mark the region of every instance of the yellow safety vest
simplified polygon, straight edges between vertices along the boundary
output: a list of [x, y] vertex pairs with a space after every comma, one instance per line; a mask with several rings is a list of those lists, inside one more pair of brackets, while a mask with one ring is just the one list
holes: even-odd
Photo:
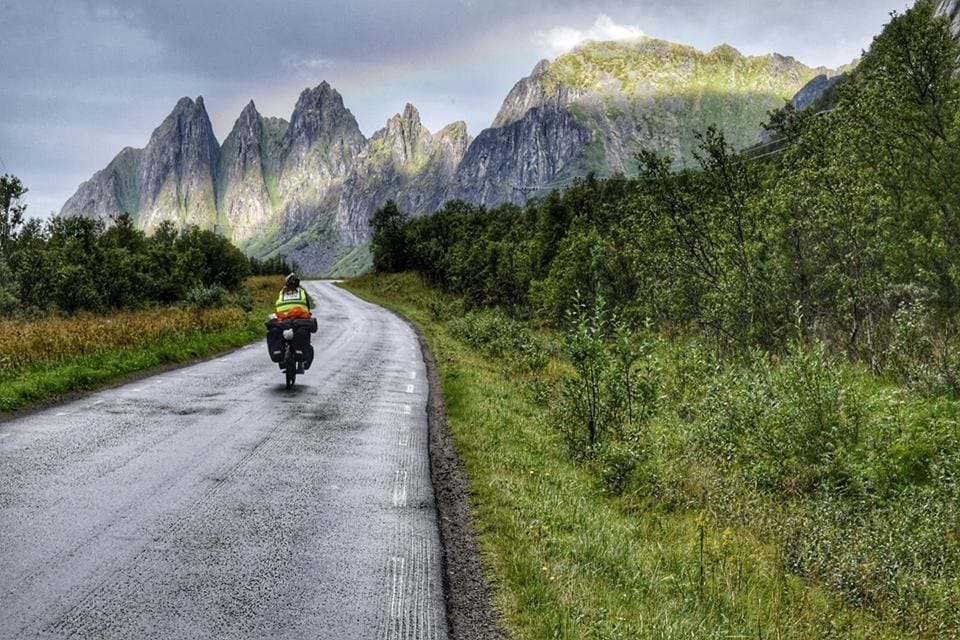
[[280, 291], [276, 304], [276, 312], [278, 316], [288, 314], [295, 308], [300, 307], [309, 314], [310, 310], [306, 292], [302, 287], [298, 287], [295, 291], [290, 291], [285, 288]]

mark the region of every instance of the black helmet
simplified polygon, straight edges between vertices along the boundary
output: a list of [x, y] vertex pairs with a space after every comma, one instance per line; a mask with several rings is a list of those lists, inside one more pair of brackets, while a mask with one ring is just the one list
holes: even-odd
[[286, 277], [285, 282], [286, 287], [290, 288], [294, 288], [299, 287], [300, 283], [300, 278], [294, 271]]

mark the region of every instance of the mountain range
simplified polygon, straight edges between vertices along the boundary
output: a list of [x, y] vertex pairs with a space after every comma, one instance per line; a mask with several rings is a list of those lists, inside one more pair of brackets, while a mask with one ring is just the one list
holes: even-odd
[[368, 139], [338, 92], [326, 82], [302, 92], [289, 120], [262, 116], [251, 100], [222, 144], [217, 142], [202, 97], [181, 99], [142, 149], [126, 148], [77, 190], [60, 211], [61, 216], [82, 215], [106, 219], [126, 211], [148, 232], [167, 219], [179, 227], [196, 225], [223, 233], [250, 254], [261, 257], [282, 254], [298, 263], [305, 273], [322, 273], [369, 238], [370, 215], [390, 198], [411, 215], [428, 214], [454, 198], [485, 206], [522, 201], [582, 175], [635, 174], [634, 154], [642, 148], [653, 148], [681, 164], [693, 162], [696, 132], [716, 124], [736, 148], [755, 144], [768, 111], [783, 105], [814, 79], [837, 75], [832, 70], [810, 68], [791, 58], [774, 54], [749, 58], [726, 44], [707, 52], [655, 39], [587, 43], [553, 61], [543, 60], [509, 92], [490, 128], [471, 138], [463, 121], [432, 132], [425, 127], [416, 108], [409, 104]]

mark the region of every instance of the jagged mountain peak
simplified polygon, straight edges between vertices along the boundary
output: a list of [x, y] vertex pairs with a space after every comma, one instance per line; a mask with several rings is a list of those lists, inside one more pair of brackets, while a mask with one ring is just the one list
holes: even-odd
[[407, 103], [402, 113], [396, 114], [389, 119], [386, 124], [385, 133], [388, 137], [399, 135], [419, 135], [423, 132], [429, 133], [422, 124], [420, 113], [414, 105]]
[[400, 165], [406, 165], [420, 162], [428, 155], [433, 136], [430, 132], [422, 123], [419, 112], [414, 105], [407, 103], [402, 113], [395, 114], [386, 123], [385, 127], [373, 135], [371, 142], [376, 141], [375, 153], [378, 149], [389, 152], [394, 162]]
[[140, 161], [137, 173], [139, 189], [139, 224], [149, 230], [164, 220], [171, 220], [181, 226], [194, 225], [208, 228], [214, 226], [216, 213], [216, 198], [214, 180], [220, 149], [201, 95], [194, 100], [186, 97], [179, 100], [171, 113], [153, 133]]
[[291, 116], [287, 139], [288, 148], [300, 145], [310, 146], [319, 139], [329, 140], [339, 136], [349, 137], [352, 141], [359, 140], [361, 144], [365, 140], [351, 111], [345, 107], [341, 94], [324, 80], [318, 86], [303, 90]]
[[541, 60], [511, 90], [491, 127], [472, 139], [464, 122], [454, 122], [431, 134], [414, 104], [407, 104], [367, 141], [340, 93], [327, 81], [301, 91], [289, 121], [261, 116], [252, 100], [245, 105], [221, 148], [214, 137], [202, 96], [180, 99], [142, 151], [124, 150], [106, 169], [84, 184], [64, 209], [106, 218], [122, 208], [137, 212], [139, 226], [149, 231], [164, 220], [213, 228], [244, 244], [245, 251], [259, 256], [283, 253], [318, 274], [348, 247], [369, 238], [368, 217], [389, 198], [408, 213], [427, 214], [453, 198], [491, 207], [506, 201], [521, 203], [533, 192], [590, 172], [635, 171], [634, 155], [639, 148], [652, 148], [681, 161], [689, 158], [693, 143], [691, 132], [716, 123], [735, 145], [753, 132], [769, 110], [779, 106], [819, 72], [778, 54], [750, 57], [725, 44], [705, 53], [692, 47], [649, 38], [609, 42], [588, 42], [554, 60]]
[[[228, 141], [231, 136], [252, 137], [259, 137], [261, 131], [263, 127], [263, 119], [252, 99], [244, 108], [235, 122], [232, 130], [228, 137]], [[225, 139], [224, 144], [227, 144]]]
[[328, 109], [345, 110], [343, 99], [339, 92], [326, 81], [322, 81], [319, 85], [311, 88], [304, 89], [301, 93], [294, 109], [294, 113], [306, 111], [313, 108]]
[[245, 107], [235, 122], [231, 132], [225, 140], [222, 149], [224, 152], [228, 147], [232, 147], [240, 144], [238, 151], [253, 145], [258, 145], [263, 127], [263, 120], [252, 99]]
[[709, 51], [708, 55], [713, 57], [734, 58], [741, 58], [745, 56], [736, 48], [726, 43], [721, 43]]
[[218, 229], [230, 234], [234, 240], [246, 240], [256, 235], [264, 222], [272, 217], [273, 211], [266, 183], [277, 162], [276, 155], [279, 145], [275, 136], [271, 136], [269, 128], [251, 100], [244, 108], [222, 146], [217, 176]]
[[541, 59], [535, 66], [530, 75], [530, 77], [536, 77], [545, 75], [549, 71], [551, 63], [548, 59]]
[[144, 151], [128, 146], [121, 150], [105, 168], [99, 171], [89, 180], [81, 184], [76, 193], [67, 200], [60, 212], [60, 217], [71, 217], [83, 215], [107, 220], [120, 213], [124, 212], [136, 215], [139, 207], [139, 201], [137, 177], [137, 170]]
[[193, 134], [188, 133], [188, 129], [197, 130], [193, 132], [204, 138], [207, 143], [212, 138], [213, 145], [218, 146], [213, 134], [212, 126], [201, 95], [194, 100], [188, 97], [181, 98], [158, 128], [154, 130], [147, 148], [148, 152], [151, 146], [171, 136], [175, 138]]
[[401, 116], [404, 120], [408, 121], [412, 121], [416, 120], [418, 123], [420, 120], [420, 114], [417, 108], [411, 103], [407, 103]]
[[251, 99], [245, 106], [241, 113], [241, 117], [247, 117], [260, 116], [254, 101]]
[[496, 128], [502, 128], [520, 120], [533, 108], [561, 108], [576, 97], [563, 89], [555, 90], [547, 80], [553, 64], [544, 58], [534, 68], [530, 75], [522, 79], [515, 84], [504, 101], [491, 127]]
[[194, 100], [188, 96], [184, 96], [178, 100], [170, 115], [178, 114], [186, 112], [188, 113], [193, 112], [206, 114], [205, 104], [202, 96], [197, 96]]
[[434, 137], [453, 140], [463, 138], [470, 138], [467, 125], [465, 121], [460, 120], [447, 125], [438, 131]]

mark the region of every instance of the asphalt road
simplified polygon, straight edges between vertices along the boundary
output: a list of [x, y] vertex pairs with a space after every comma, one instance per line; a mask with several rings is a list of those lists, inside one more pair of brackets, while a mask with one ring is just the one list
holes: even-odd
[[290, 389], [260, 343], [216, 359], [139, 380], [0, 425], [0, 638], [205, 638], [442, 639], [447, 638], [436, 514], [428, 467], [425, 368], [414, 332], [398, 318], [327, 283], [308, 283], [319, 319], [314, 366]]

